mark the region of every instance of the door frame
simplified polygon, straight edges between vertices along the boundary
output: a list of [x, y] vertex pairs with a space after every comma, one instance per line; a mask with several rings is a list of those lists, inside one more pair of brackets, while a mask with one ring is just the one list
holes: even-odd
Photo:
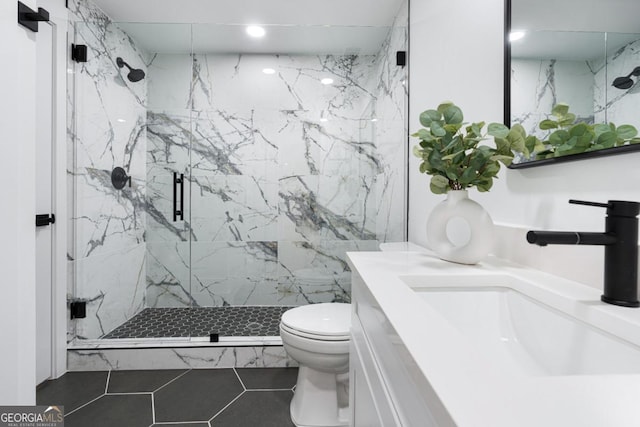
[[[52, 171], [51, 194], [52, 210], [56, 217], [56, 222], [51, 226], [51, 262], [52, 266], [51, 289], [51, 336], [52, 340], [51, 369], [51, 378], [55, 380], [67, 372], [67, 345], [66, 341], [67, 327], [67, 230], [68, 226], [67, 209], [67, 75], [69, 57], [68, 28], [69, 17], [67, 8], [64, 0], [38, 0], [37, 5], [48, 10], [50, 14], [50, 20], [56, 24], [51, 29], [56, 31], [55, 61], [55, 69], [51, 66], [53, 84], [52, 121], [52, 141], [53, 145], [51, 163]], [[41, 67], [36, 58], [36, 66]], [[49, 25], [44, 22], [40, 25]], [[41, 66], [46, 67], [46, 63]]]

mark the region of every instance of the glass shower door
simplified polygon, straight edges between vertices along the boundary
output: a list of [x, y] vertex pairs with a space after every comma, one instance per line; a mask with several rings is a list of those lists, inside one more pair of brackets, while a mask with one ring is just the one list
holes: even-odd
[[[157, 337], [166, 338], [190, 338], [190, 310], [193, 305], [191, 286], [191, 240], [193, 235], [190, 218], [190, 209], [192, 126], [190, 103], [191, 67], [191, 29], [189, 24], [137, 24], [119, 24], [148, 54], [147, 68], [146, 165], [147, 200], [145, 237], [146, 245], [146, 306], [150, 316], [150, 324], [158, 326]], [[172, 40], [172, 45], [157, 42], [160, 38], [164, 40]]]
[[[71, 76], [69, 138], [69, 176], [71, 224], [69, 267], [72, 279], [71, 302], [86, 303], [86, 316], [70, 320], [70, 334], [77, 339], [130, 339], [189, 338], [188, 311], [192, 304], [190, 288], [190, 224], [188, 219], [191, 136], [191, 122], [189, 104], [172, 96], [180, 88], [188, 97], [190, 81], [190, 64], [185, 71], [184, 88], [178, 76], [170, 74], [172, 61], [160, 62], [153, 48], [154, 34], [169, 33], [190, 52], [191, 36], [190, 25], [136, 24], [114, 23], [88, 4], [81, 3], [72, 13], [80, 21], [72, 24], [74, 45], [87, 45], [87, 62], [70, 62]], [[120, 167], [120, 180], [113, 172]]]
[[74, 45], [86, 45], [87, 53], [86, 58], [69, 59], [70, 93], [68, 132], [69, 156], [68, 165], [70, 214], [69, 257], [71, 308], [70, 339], [82, 340], [114, 337], [113, 331], [140, 313], [146, 306], [146, 256], [145, 233], [146, 211], [146, 96], [147, 80], [131, 81], [128, 77], [128, 69], [119, 68], [120, 59], [135, 68], [145, 69], [146, 54], [135, 45], [118, 26], [101, 16], [101, 12], [83, 3], [79, 5], [74, 3], [71, 11], [72, 21], [70, 31]]

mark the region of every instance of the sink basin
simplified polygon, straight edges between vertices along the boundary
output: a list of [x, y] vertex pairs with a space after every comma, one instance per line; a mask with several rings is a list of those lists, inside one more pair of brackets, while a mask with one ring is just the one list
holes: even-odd
[[[414, 287], [414, 292], [439, 314], [479, 351], [505, 369], [517, 374], [538, 376], [619, 374], [640, 373], [640, 347], [619, 338], [528, 296], [512, 288], [503, 286], [457, 287]], [[585, 310], [592, 308], [585, 304]]]

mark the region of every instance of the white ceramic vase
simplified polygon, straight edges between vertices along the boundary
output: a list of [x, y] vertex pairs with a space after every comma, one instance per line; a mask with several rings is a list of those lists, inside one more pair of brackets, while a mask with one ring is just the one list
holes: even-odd
[[493, 240], [493, 223], [491, 217], [481, 205], [469, 198], [467, 190], [450, 190], [447, 194], [447, 198], [436, 206], [431, 213], [427, 222], [427, 239], [432, 250], [443, 260], [464, 264], [475, 264], [482, 260], [492, 250]]

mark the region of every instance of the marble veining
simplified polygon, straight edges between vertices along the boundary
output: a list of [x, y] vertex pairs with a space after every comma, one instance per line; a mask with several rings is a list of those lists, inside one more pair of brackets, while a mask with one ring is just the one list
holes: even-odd
[[68, 352], [69, 370], [76, 371], [121, 370], [146, 369], [175, 369], [198, 368], [265, 367], [288, 367], [297, 366], [296, 362], [289, 358], [282, 346], [266, 346], [252, 347], [213, 347], [124, 349], [82, 350], [72, 350]]
[[[71, 321], [70, 338], [94, 339], [106, 334], [147, 307], [198, 307], [244, 305], [289, 305], [350, 300], [350, 273], [344, 253], [354, 250], [376, 250], [379, 242], [404, 240], [407, 76], [405, 68], [395, 65], [395, 52], [407, 48], [407, 6], [402, 7], [378, 55], [301, 55], [163, 54], [142, 51], [131, 38], [88, 0], [70, 1], [73, 42], [89, 45], [89, 62], [82, 64], [70, 63], [74, 71], [69, 98], [69, 186], [75, 196], [70, 221], [69, 294], [89, 301], [87, 319]], [[173, 221], [173, 173], [184, 174], [184, 220]], [[116, 65], [117, 56], [146, 72], [145, 80], [131, 83]], [[113, 167], [122, 166], [132, 178], [132, 186], [116, 191], [109, 181]], [[327, 76], [335, 81], [330, 86], [320, 83]], [[272, 76], [261, 72], [267, 67], [277, 70]]]
[[[130, 83], [116, 63], [116, 58], [121, 57], [133, 66], [146, 70], [147, 55], [135, 46], [135, 42], [89, 0], [69, 1], [70, 19], [70, 37], [73, 43], [88, 45], [88, 61], [84, 63], [69, 62], [72, 79], [70, 83], [68, 137], [69, 156], [68, 169], [69, 184], [75, 197], [70, 201], [69, 272], [69, 295], [87, 301], [87, 319], [72, 320], [69, 325], [70, 337], [97, 338], [133, 316], [145, 306], [146, 255], [144, 233], [147, 211], [146, 182], [146, 80]], [[111, 184], [111, 172], [115, 166], [123, 167], [132, 178], [130, 186], [117, 191]]]
[[[616, 77], [624, 77], [631, 73], [636, 67], [640, 66], [640, 34], [637, 40], [625, 44], [607, 58], [607, 69], [599, 71], [597, 75], [600, 80], [607, 78], [606, 89], [596, 91], [595, 104], [598, 110], [597, 121], [609, 121], [617, 125], [630, 124], [640, 129], [640, 120], [636, 114], [640, 105], [640, 85], [637, 77], [632, 77], [635, 83], [628, 89], [618, 89], [611, 84]], [[611, 34], [610, 37], [613, 41], [616, 35]]]
[[[549, 115], [554, 104], [561, 102], [569, 104], [572, 112], [576, 114], [578, 120], [588, 123], [600, 123], [631, 124], [640, 128], [640, 122], [634, 112], [638, 109], [640, 86], [637, 81], [628, 89], [617, 89], [611, 85], [615, 77], [626, 76], [640, 64], [640, 38], [625, 44], [605, 58], [599, 58], [586, 61], [574, 61], [550, 59], [537, 60], [529, 59], [513, 59], [511, 81], [512, 123], [521, 123], [529, 133], [543, 138], [547, 132], [537, 129], [538, 123]], [[608, 36], [608, 43], [615, 43], [617, 34], [611, 32]]]

